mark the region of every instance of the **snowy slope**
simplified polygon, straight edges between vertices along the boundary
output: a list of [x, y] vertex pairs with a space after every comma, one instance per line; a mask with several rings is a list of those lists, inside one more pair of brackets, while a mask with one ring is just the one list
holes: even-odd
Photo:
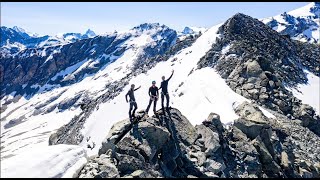
[[[208, 116], [210, 112], [215, 112], [219, 114], [223, 123], [231, 122], [238, 117], [232, 109], [233, 103], [241, 103], [246, 99], [237, 94], [230, 89], [222, 78], [212, 69], [207, 68], [201, 70], [197, 70], [188, 76], [191, 70], [195, 69], [199, 60], [210, 48], [218, 36], [217, 31], [221, 24], [211, 28], [194, 42], [194, 44], [178, 53], [165, 62], [161, 62], [147, 72], [131, 79], [130, 83], [126, 86], [124, 91], [114, 99], [112, 101], [99, 105], [99, 109], [92, 113], [92, 114], [86, 122], [85, 127], [82, 132], [86, 137], [90, 137], [90, 141], [95, 142], [96, 146], [91, 152], [88, 150], [89, 155], [97, 153], [103, 139], [107, 135], [109, 130], [114, 123], [123, 119], [128, 118], [128, 105], [125, 100], [125, 95], [131, 84], [141, 85], [141, 89], [137, 90], [135, 93], [138, 105], [138, 110], [144, 110], [148, 104], [148, 90], [152, 80], [156, 80], [159, 87], [161, 75], [170, 76], [171, 69], [176, 70], [170, 82], [169, 86], [171, 106], [177, 108], [189, 119], [192, 124], [199, 124]], [[161, 107], [160, 102], [158, 102], [158, 109]], [[83, 146], [87, 143], [83, 140], [82, 144]], [[150, 110], [149, 115], [154, 115]], [[183, 82], [184, 83], [180, 88], [179, 85]], [[172, 62], [176, 57], [177, 61]], [[185, 95], [179, 96], [180, 93]]]
[[308, 83], [306, 84], [299, 84], [297, 88], [296, 89], [292, 88], [286, 88], [289, 90], [294, 94], [294, 96], [302, 100], [302, 103], [308, 104], [313, 107], [316, 111], [317, 114], [320, 114], [320, 92], [319, 94], [320, 86], [320, 77], [316, 76], [312, 73], [308, 71], [304, 71], [307, 75], [308, 79]]
[[87, 158], [86, 151], [82, 147], [73, 145], [66, 145], [57, 145], [44, 147], [40, 147], [34, 146], [32, 150], [26, 151], [18, 155], [13, 157], [9, 160], [5, 160], [1, 161], [1, 177], [16, 178], [39, 178], [43, 177], [54, 178], [72, 178], [74, 174], [83, 164], [87, 162]]
[[309, 42], [318, 43], [320, 36], [319, 31], [320, 33], [320, 3], [312, 2], [307, 5], [292, 11], [271, 17], [267, 18], [261, 19], [261, 21], [268, 25], [273, 29], [282, 34], [288, 34], [291, 38], [305, 42]]
[[313, 3], [310, 3], [300, 8], [293, 10], [287, 13], [293, 16], [307, 17], [310, 16], [318, 15], [320, 14], [320, 10], [319, 8], [315, 9], [316, 10], [312, 12], [310, 11], [312, 8], [319, 7], [319, 3], [311, 2]]

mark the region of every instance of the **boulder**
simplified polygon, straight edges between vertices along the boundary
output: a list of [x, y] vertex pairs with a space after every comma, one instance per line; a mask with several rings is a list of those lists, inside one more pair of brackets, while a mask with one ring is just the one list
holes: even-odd
[[197, 139], [204, 142], [204, 147], [205, 151], [204, 151], [207, 157], [208, 156], [212, 155], [220, 148], [219, 139], [219, 134], [216, 132], [214, 132], [209, 128], [203, 125], [197, 125], [196, 128], [198, 134], [201, 135], [201, 138]]
[[118, 162], [117, 168], [118, 170], [121, 174], [126, 174], [131, 173], [135, 171], [140, 169], [144, 169], [144, 163], [143, 161], [139, 159], [129, 155], [116, 153], [115, 159], [116, 158]]
[[254, 88], [255, 86], [255, 85], [251, 83], [246, 83], [248, 84], [245, 84], [241, 87], [246, 90], [250, 90]]
[[258, 76], [261, 72], [262, 74], [262, 70], [258, 62], [254, 60], [250, 61], [248, 61], [247, 64], [247, 74], [250, 76]]
[[[151, 118], [139, 123], [139, 131], [143, 137], [143, 140], [141, 145], [139, 145], [139, 149], [143, 149], [146, 156], [147, 155], [151, 160], [156, 155], [157, 151], [169, 141], [170, 132], [165, 127], [159, 126], [152, 126], [153, 122], [157, 122], [159, 121], [153, 118], [151, 120]], [[147, 149], [143, 147], [150, 147], [150, 151], [146, 150]]]
[[199, 151], [195, 152], [189, 152], [190, 156], [190, 158], [195, 158], [193, 157], [197, 158], [197, 162], [198, 166], [202, 166], [206, 160], [207, 159], [206, 154], [206, 153]]
[[88, 161], [88, 162], [83, 168], [81, 172], [80, 170], [79, 177], [82, 178], [91, 178], [95, 177], [102, 178], [115, 178], [120, 177], [119, 174], [117, 167], [115, 165], [116, 162], [108, 156], [104, 154], [103, 154], [98, 157], [96, 157]]
[[206, 177], [211, 178], [219, 178], [219, 176], [212, 172], [205, 172], [204, 175], [205, 173]]
[[299, 173], [302, 178], [312, 178], [313, 176], [313, 174], [307, 170], [300, 167], [299, 168]]
[[249, 121], [245, 119], [237, 119], [236, 121], [235, 119], [234, 126], [237, 127], [239, 129], [251, 139], [253, 139], [260, 135], [261, 131], [264, 129], [270, 128], [270, 125], [262, 123], [258, 123], [251, 121]]
[[310, 121], [314, 121], [313, 118], [314, 112], [313, 108], [309, 105], [305, 104], [302, 104], [299, 108], [297, 112], [295, 114], [298, 118], [302, 120], [303, 124], [304, 127], [305, 125], [305, 127], [309, 125]]
[[270, 97], [266, 94], [260, 94], [259, 96], [259, 100], [264, 101], [265, 101]]
[[214, 113], [210, 113], [206, 120], [203, 123], [204, 125], [209, 124], [211, 124], [217, 128], [218, 132], [223, 132], [224, 130], [223, 126], [221, 122], [220, 117], [218, 114]]
[[125, 119], [125, 120], [120, 121], [113, 125], [109, 131], [109, 132], [106, 138], [102, 141], [102, 145], [99, 150], [99, 155], [106, 153], [108, 149], [113, 149], [116, 141], [118, 139], [122, 136], [124, 136], [127, 131], [129, 130], [131, 123], [129, 119]]
[[250, 94], [253, 99], [258, 99], [259, 95], [259, 90], [255, 89], [249, 89], [251, 90], [247, 90], [249, 94]]
[[286, 170], [289, 166], [289, 162], [287, 153], [284, 151], [282, 151], [281, 154], [281, 164]]
[[272, 88], [275, 88], [275, 84], [274, 81], [270, 80], [269, 82], [269, 86]]
[[[179, 110], [175, 109], [171, 109], [170, 112], [170, 116], [168, 120], [168, 124], [171, 125], [172, 128], [171, 128], [173, 132], [169, 132], [172, 133], [176, 133], [176, 136], [181, 138], [181, 140], [184, 144], [189, 145], [193, 144], [195, 140], [196, 140], [198, 136], [195, 128], [188, 120]], [[162, 115], [162, 111], [158, 111], [159, 113], [157, 114]]]
[[261, 111], [258, 107], [249, 103], [245, 101], [246, 102], [244, 102], [236, 107], [235, 109], [235, 113], [241, 117], [243, 119], [247, 119], [245, 120], [251, 121], [254, 123], [262, 124], [266, 124], [268, 123], [268, 119]]
[[267, 174], [268, 175], [272, 177], [273, 176], [275, 176], [276, 177], [278, 173], [279, 173], [281, 169], [279, 165], [274, 161], [271, 155], [265, 146], [260, 137], [261, 136], [257, 136], [252, 142], [255, 147], [259, 153], [261, 161], [263, 164], [265, 170]]
[[209, 159], [207, 159], [204, 164], [204, 167], [209, 171], [215, 173], [213, 174], [217, 174], [225, 169], [226, 167], [224, 163], [217, 162], [213, 160]]

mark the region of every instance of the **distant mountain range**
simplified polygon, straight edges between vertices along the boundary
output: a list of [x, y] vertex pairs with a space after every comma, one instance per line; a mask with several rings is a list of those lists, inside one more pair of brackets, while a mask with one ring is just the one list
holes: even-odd
[[315, 2], [309, 4], [305, 6], [289, 12], [285, 12], [279, 15], [270, 18], [262, 19], [263, 22], [281, 34], [290, 36], [293, 39], [306, 42], [319, 43], [320, 34], [319, 30], [320, 22], [320, 2]]
[[[260, 20], [267, 25], [281, 34], [287, 35], [293, 39], [306, 42], [307, 41], [313, 43], [318, 43], [320, 35], [319, 33], [320, 19], [319, 21], [320, 7], [319, 2], [315, 2], [309, 4], [305, 6], [289, 12], [285, 12], [279, 15], [267, 18], [261, 19]], [[82, 39], [96, 37], [96, 33], [89, 29], [83, 34], [79, 33], [69, 33], [59, 34], [55, 36], [51, 36], [47, 35], [39, 37], [36, 33], [31, 33], [27, 32], [22, 28], [15, 26], [13, 28], [9, 28], [2, 26], [1, 29], [1, 48], [12, 54], [26, 48], [46, 47], [61, 44], [65, 44], [77, 41]], [[181, 32], [177, 31], [177, 33], [180, 39], [185, 37], [187, 35], [193, 35], [204, 32], [209, 28], [197, 27], [190, 27], [186, 26]]]
[[92, 30], [88, 29], [84, 34], [78, 33], [71, 33], [59, 34], [55, 36], [51, 36], [47, 35], [43, 36], [39, 36], [35, 33], [29, 33], [27, 32], [23, 29], [19, 27], [15, 26], [12, 28], [10, 28], [3, 26], [1, 28], [1, 49], [8, 52], [12, 54], [16, 53], [24, 49], [29, 48], [36, 48], [47, 47], [61, 44], [65, 44], [77, 41], [78, 40], [95, 37], [96, 35]]

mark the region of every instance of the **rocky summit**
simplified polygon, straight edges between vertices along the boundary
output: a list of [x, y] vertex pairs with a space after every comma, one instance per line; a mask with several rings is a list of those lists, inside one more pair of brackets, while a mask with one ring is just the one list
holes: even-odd
[[320, 177], [320, 138], [307, 128], [303, 127], [300, 122], [291, 120], [279, 114], [272, 118], [266, 117], [255, 104], [246, 102], [234, 108], [239, 117], [233, 124], [227, 127], [221, 123], [219, 115], [211, 112], [201, 125], [193, 126], [183, 114], [178, 109], [172, 108], [165, 112], [159, 110], [157, 115], [141, 117], [142, 112], [138, 113], [138, 122], [132, 123], [126, 119], [114, 124], [103, 142], [98, 155], [91, 157], [81, 170], [77, 176], [81, 178], [91, 178], [95, 177], [106, 178], [131, 177], [136, 178], [168, 177], [173, 178], [199, 177], [250, 178], [274, 178], [278, 177], [287, 178], [315, 178]]
[[202, 57], [198, 63], [198, 68], [211, 67], [216, 69], [221, 76], [235, 92], [258, 103], [262, 106], [279, 112], [293, 119], [304, 119], [305, 125], [311, 128], [316, 134], [320, 135], [319, 127], [320, 117], [316, 115], [314, 109], [308, 105], [304, 104], [289, 91], [286, 87], [294, 87], [301, 83], [307, 82], [307, 74], [303, 71], [307, 70], [319, 76], [319, 64], [320, 50], [319, 45], [299, 42], [290, 39], [277, 33], [259, 20], [243, 14], [238, 13], [226, 21], [218, 30], [222, 35], [207, 53]]

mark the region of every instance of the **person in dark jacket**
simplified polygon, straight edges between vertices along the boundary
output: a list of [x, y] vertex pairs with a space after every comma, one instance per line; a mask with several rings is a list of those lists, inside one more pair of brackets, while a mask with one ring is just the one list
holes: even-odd
[[[129, 111], [129, 115], [130, 121], [132, 121], [132, 117], [135, 117], [135, 112], [137, 109], [137, 105], [134, 95], [134, 91], [138, 90], [138, 89], [142, 87], [140, 85], [138, 88], [134, 89], [135, 86], [136, 85], [132, 84], [130, 89], [127, 93], [125, 97], [126, 99], [127, 104], [128, 102], [127, 96], [129, 96], [130, 99], [129, 100], [130, 106]], [[131, 110], [133, 109], [133, 111]], [[131, 112], [132, 111], [132, 114]]]
[[172, 73], [170, 77], [166, 80], [165, 81], [165, 76], [162, 76], [162, 80], [161, 85], [159, 89], [162, 89], [161, 96], [161, 102], [162, 108], [164, 111], [164, 97], [166, 97], [166, 107], [168, 110], [169, 104], [169, 100], [168, 85], [169, 80], [172, 78], [174, 71], [173, 69], [172, 72]]
[[156, 84], [156, 81], [152, 81], [152, 85], [149, 89], [148, 95], [149, 93], [150, 98], [148, 106], [146, 110], [146, 115], [149, 111], [150, 107], [153, 101], [154, 103], [153, 110], [156, 115], [156, 104], [159, 96], [158, 87], [154, 84]]

